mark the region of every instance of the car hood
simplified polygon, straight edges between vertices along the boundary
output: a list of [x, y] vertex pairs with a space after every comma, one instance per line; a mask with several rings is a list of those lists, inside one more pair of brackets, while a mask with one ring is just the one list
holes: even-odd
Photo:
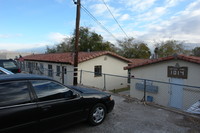
[[82, 93], [93, 94], [108, 94], [106, 93], [95, 89], [82, 87], [78, 86], [68, 86], [68, 87], [73, 89], [77, 91]]

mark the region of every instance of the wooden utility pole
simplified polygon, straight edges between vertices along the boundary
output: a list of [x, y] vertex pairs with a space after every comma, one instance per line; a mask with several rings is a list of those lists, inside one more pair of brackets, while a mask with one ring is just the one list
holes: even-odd
[[78, 71], [78, 53], [79, 49], [78, 51], [79, 36], [79, 32], [80, 18], [80, 12], [81, 4], [80, 0], [77, 0], [77, 2], [73, 2], [77, 5], [76, 20], [76, 27], [75, 40], [74, 55], [74, 74], [73, 85], [75, 85], [76, 87], [77, 83]]

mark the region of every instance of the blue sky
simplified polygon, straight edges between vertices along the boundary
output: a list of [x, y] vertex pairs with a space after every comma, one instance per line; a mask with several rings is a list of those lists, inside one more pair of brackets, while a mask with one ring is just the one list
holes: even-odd
[[[99, 26], [88, 14], [81, 10], [81, 22], [80, 26], [88, 27], [93, 31], [103, 36], [105, 40], [116, 44], [115, 38], [122, 39], [126, 36], [119, 27], [107, 9], [104, 3], [104, 1], [118, 22], [129, 37], [133, 37], [148, 43], [149, 47], [153, 48], [154, 43], [165, 40], [172, 39], [186, 42], [188, 47], [200, 46], [200, 0], [116, 0], [81, 0], [82, 5], [105, 27], [115, 36], [113, 37]], [[73, 0], [0, 0], [0, 50], [5, 50], [12, 51], [20, 49], [25, 49], [40, 48], [53, 45], [63, 41], [63, 39], [71, 36], [75, 27], [76, 5], [74, 5]]]

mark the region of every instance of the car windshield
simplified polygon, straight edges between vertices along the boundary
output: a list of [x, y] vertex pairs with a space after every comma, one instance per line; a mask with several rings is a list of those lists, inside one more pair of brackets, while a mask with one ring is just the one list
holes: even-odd
[[3, 62], [4, 69], [5, 68], [16, 68], [16, 64], [14, 62], [10, 61], [5, 61], [7, 62]]

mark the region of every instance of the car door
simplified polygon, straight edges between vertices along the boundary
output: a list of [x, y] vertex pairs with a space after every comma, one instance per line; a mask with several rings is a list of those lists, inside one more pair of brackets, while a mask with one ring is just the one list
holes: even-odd
[[0, 132], [3, 133], [11, 132], [15, 133], [17, 132], [22, 133], [29, 132], [37, 132], [37, 126], [38, 118], [37, 120], [38, 112], [36, 103], [33, 100], [33, 95], [29, 90], [29, 86], [27, 81], [8, 81], [10, 82], [6, 82], [0, 83]]
[[81, 98], [79, 94], [74, 95], [74, 94], [71, 90], [64, 86], [56, 82], [49, 80], [32, 80], [31, 82], [35, 92], [38, 98], [38, 107], [40, 111], [41, 112], [39, 116], [40, 122], [40, 129], [41, 131], [50, 130], [75, 123], [84, 119], [84, 110]]

